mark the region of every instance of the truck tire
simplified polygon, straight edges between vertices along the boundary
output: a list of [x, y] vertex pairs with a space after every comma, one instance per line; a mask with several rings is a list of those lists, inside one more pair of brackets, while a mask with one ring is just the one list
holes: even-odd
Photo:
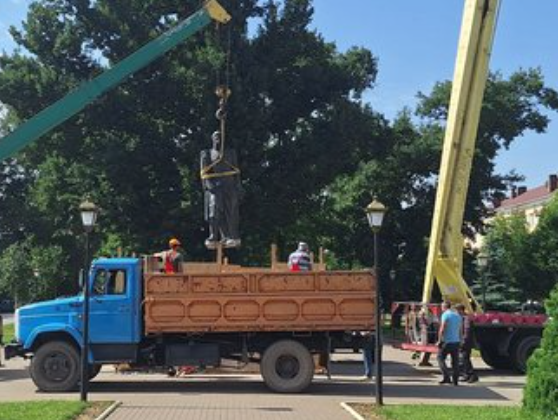
[[514, 369], [521, 373], [526, 373], [527, 369], [527, 362], [529, 358], [536, 348], [540, 347], [541, 338], [538, 336], [533, 335], [524, 337], [515, 342], [511, 350], [511, 359]]
[[41, 391], [50, 392], [67, 392], [75, 389], [80, 379], [79, 358], [78, 351], [70, 343], [63, 341], [54, 341], [45, 343], [37, 349], [31, 363], [30, 370], [32, 379], [35, 384]]
[[307, 348], [299, 342], [292, 340], [282, 340], [274, 343], [265, 350], [260, 365], [260, 370], [265, 383], [271, 390], [281, 393], [295, 393], [300, 392], [307, 388], [313, 379], [314, 371], [314, 362], [312, 356]]
[[95, 378], [100, 372], [102, 368], [102, 365], [100, 364], [89, 365], [89, 380], [91, 380]]
[[485, 346], [480, 349], [481, 356], [484, 362], [491, 367], [497, 369], [512, 369], [512, 362], [508, 356], [499, 355], [496, 348], [489, 347]]

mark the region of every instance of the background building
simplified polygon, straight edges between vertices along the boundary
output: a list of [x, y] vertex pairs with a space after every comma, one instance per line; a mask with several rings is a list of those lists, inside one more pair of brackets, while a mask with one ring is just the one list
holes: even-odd
[[534, 230], [538, 224], [540, 215], [543, 208], [551, 199], [558, 189], [558, 174], [550, 174], [545, 184], [529, 190], [525, 187], [518, 187], [513, 189], [511, 197], [504, 200], [495, 207], [495, 216], [506, 216], [514, 214], [524, 214], [529, 231]]

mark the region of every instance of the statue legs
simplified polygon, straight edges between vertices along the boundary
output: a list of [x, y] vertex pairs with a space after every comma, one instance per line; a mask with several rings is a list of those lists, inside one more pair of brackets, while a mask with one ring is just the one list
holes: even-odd
[[209, 224], [209, 236], [205, 242], [206, 247], [210, 249], [215, 249], [219, 241], [227, 248], [234, 248], [240, 246], [241, 243], [239, 235], [239, 204], [237, 192], [233, 190], [223, 189], [215, 193], [211, 192], [206, 192], [206, 219]]

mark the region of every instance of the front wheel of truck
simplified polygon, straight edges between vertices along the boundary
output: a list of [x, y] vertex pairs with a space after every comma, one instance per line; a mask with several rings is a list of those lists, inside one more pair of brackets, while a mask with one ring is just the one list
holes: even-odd
[[312, 356], [307, 348], [299, 342], [292, 340], [282, 340], [274, 343], [265, 350], [260, 365], [261, 374], [267, 386], [274, 391], [282, 393], [293, 393], [300, 392], [307, 388], [311, 382], [314, 374], [314, 362]]
[[38, 348], [32, 360], [30, 368], [31, 376], [35, 384], [41, 391], [50, 392], [65, 392], [73, 390], [77, 387], [80, 376], [78, 351], [70, 343], [62, 341], [54, 341], [45, 343]]

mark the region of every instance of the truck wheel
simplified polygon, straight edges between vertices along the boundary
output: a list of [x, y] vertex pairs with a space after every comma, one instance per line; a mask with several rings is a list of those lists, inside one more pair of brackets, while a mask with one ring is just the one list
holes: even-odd
[[537, 336], [528, 336], [522, 338], [512, 346], [511, 354], [513, 366], [518, 372], [522, 373], [526, 373], [527, 369], [527, 362], [529, 358], [535, 350], [537, 348], [540, 346], [541, 338]]
[[509, 369], [513, 366], [509, 357], [498, 354], [497, 349], [490, 347], [481, 347], [480, 351], [482, 359], [485, 363], [493, 368], [498, 369]]
[[293, 393], [300, 392], [309, 386], [312, 380], [314, 373], [314, 364], [313, 359], [308, 349], [302, 344], [293, 340], [282, 340], [274, 343], [265, 351], [260, 364], [260, 368], [262, 376], [267, 386], [274, 391], [282, 393]]
[[36, 351], [31, 363], [30, 369], [32, 378], [36, 386], [41, 390], [47, 392], [66, 392], [75, 389], [79, 381], [79, 359], [77, 350], [69, 343], [62, 341], [55, 341], [44, 344]]
[[95, 378], [100, 372], [102, 368], [102, 365], [100, 364], [89, 365], [89, 380], [91, 380]]

